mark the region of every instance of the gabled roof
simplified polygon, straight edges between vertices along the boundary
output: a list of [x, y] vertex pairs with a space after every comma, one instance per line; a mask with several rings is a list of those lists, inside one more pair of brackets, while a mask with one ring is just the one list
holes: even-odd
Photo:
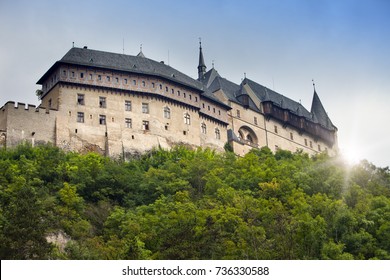
[[167, 79], [174, 82], [190, 87], [199, 91], [203, 91], [204, 88], [202, 83], [165, 64], [145, 57], [142, 52], [135, 56], [94, 50], [86, 48], [71, 48], [60, 61], [57, 61], [42, 77], [36, 84], [42, 84], [47, 77], [59, 64], [69, 64], [106, 69], [115, 70], [141, 74], [151, 75]]

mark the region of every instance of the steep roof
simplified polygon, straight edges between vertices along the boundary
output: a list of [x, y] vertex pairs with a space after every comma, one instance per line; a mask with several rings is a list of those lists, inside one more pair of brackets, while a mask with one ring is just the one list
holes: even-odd
[[42, 84], [47, 77], [59, 64], [64, 63], [71, 64], [115, 70], [157, 76], [192, 88], [200, 91], [204, 90], [203, 84], [196, 80], [169, 66], [161, 62], [158, 62], [145, 57], [141, 52], [136, 56], [114, 53], [95, 50], [84, 48], [71, 48], [64, 56], [61, 60], [56, 62], [42, 77], [36, 84]]
[[261, 85], [251, 80], [246, 78], [243, 82], [247, 83], [252, 90], [261, 101], [261, 102], [270, 101], [276, 105], [284, 109], [287, 109], [292, 112], [300, 116], [304, 116], [306, 118], [311, 119], [312, 117], [311, 113], [301, 104], [291, 99]]
[[324, 108], [320, 99], [318, 95], [314, 89], [313, 99], [312, 102], [311, 111], [314, 120], [315, 120], [323, 126], [329, 129], [333, 129], [335, 128], [327, 114], [325, 108]]

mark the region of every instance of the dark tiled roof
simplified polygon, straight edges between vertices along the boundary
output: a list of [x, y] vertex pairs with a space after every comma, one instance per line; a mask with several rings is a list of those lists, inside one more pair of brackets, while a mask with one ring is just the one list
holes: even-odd
[[[141, 52], [139, 55], [135, 56], [113, 53], [82, 48], [71, 48], [58, 63], [66, 63], [108, 69], [143, 74], [152, 75], [167, 79], [174, 82], [202, 91], [203, 89], [203, 84], [196, 80], [165, 64], [146, 58]], [[55, 65], [38, 81], [38, 84], [42, 83], [45, 77], [52, 69]]]
[[312, 103], [311, 112], [313, 116], [313, 120], [317, 121], [319, 123], [323, 126], [329, 129], [334, 129], [334, 125], [333, 125], [324, 108], [319, 98], [319, 97], [315, 90], [314, 92], [313, 99]]
[[310, 112], [301, 104], [272, 90], [265, 87], [249, 79], [245, 79], [242, 83], [247, 83], [256, 95], [262, 102], [267, 101], [271, 101], [276, 105], [284, 109], [287, 109], [292, 112], [300, 116], [304, 116], [306, 118], [311, 119], [312, 117]]

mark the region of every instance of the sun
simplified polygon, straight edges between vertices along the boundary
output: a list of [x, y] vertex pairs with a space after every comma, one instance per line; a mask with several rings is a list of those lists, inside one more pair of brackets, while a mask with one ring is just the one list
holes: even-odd
[[346, 162], [347, 164], [351, 165], [355, 165], [359, 163], [363, 158], [362, 154], [361, 153], [361, 149], [360, 149], [355, 146], [351, 146], [343, 149], [342, 149], [341, 153], [342, 157]]

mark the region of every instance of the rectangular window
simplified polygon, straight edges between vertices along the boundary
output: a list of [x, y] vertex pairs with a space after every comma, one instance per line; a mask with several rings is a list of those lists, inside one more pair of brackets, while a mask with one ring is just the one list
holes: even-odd
[[125, 111], [131, 111], [132, 110], [132, 106], [131, 101], [127, 100], [125, 102]]
[[149, 130], [149, 121], [143, 121], [142, 129], [145, 130]]
[[80, 105], [85, 105], [85, 95], [83, 94], [77, 94], [77, 104]]
[[132, 128], [132, 119], [130, 118], [125, 118], [125, 124], [126, 128]]
[[293, 133], [290, 133], [290, 139], [293, 140], [294, 140], [294, 138]]
[[258, 125], [257, 117], [254, 117], [254, 124], [257, 125]]
[[84, 123], [84, 113], [82, 112], [78, 112], [77, 115], [77, 122], [82, 123]]
[[127, 84], [128, 82], [128, 80], [126, 79], [124, 79], [124, 83]]
[[80, 74], [80, 78], [83, 79], [84, 77], [84, 73], [81, 72]]
[[237, 109], [236, 114], [237, 112], [237, 117], [240, 118], [240, 110]]
[[198, 97], [195, 96], [195, 102], [198, 102]]
[[106, 79], [109, 83], [110, 81], [110, 76], [107, 76]]
[[274, 132], [277, 133], [278, 133], [278, 127], [276, 126], [274, 126]]
[[215, 130], [215, 133], [216, 139], [220, 140], [220, 131], [217, 127]]
[[67, 71], [65, 70], [63, 70], [63, 76], [67, 77], [65, 76], [67, 76]]
[[156, 83], [152, 82], [152, 88], [155, 88], [155, 84]]
[[72, 78], [76, 77], [75, 76], [75, 72], [73, 70], [72, 72]]
[[310, 143], [310, 148], [313, 148], [313, 145], [311, 140]]
[[133, 79], [133, 85], [136, 85], [137, 84], [135, 79], [134, 81]]
[[149, 113], [149, 104], [147, 103], [142, 103], [142, 113], [147, 114]]
[[98, 75], [98, 80], [101, 81], [102, 79], [101, 75]]
[[304, 139], [305, 146], [309, 146], [308, 145], [307, 139]]
[[116, 79], [116, 83], [119, 83], [119, 78], [118, 77], [114, 78]]
[[102, 125], [106, 125], [106, 116], [104, 115], [99, 115], [99, 124]]
[[99, 107], [102, 108], [106, 108], [106, 97], [99, 97]]

